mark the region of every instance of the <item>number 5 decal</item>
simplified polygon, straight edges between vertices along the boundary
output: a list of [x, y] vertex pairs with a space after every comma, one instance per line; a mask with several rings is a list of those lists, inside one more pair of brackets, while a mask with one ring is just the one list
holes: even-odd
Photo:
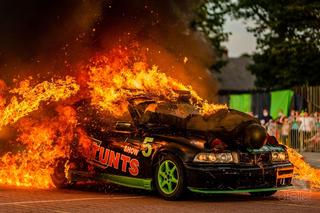
[[155, 138], [147, 137], [146, 137], [143, 142], [144, 151], [143, 149], [142, 154], [145, 157], [149, 157], [151, 155], [152, 151], [152, 147], [150, 143], [152, 143], [154, 139]]

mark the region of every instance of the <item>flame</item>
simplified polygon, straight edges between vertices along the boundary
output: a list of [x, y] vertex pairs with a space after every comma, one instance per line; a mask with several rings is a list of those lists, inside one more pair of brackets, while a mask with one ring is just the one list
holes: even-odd
[[290, 163], [291, 161], [294, 165], [294, 178], [308, 182], [309, 182], [312, 189], [320, 189], [320, 169], [313, 168], [307, 163], [303, 160], [303, 156], [302, 156], [297, 152], [294, 149], [287, 147]]
[[[94, 57], [89, 64], [79, 69], [78, 76], [74, 77], [67, 76], [63, 79], [42, 82], [32, 86], [30, 79], [22, 81], [17, 88], [9, 89], [0, 79], [0, 130], [9, 125], [16, 129], [16, 135], [14, 139], [9, 139], [5, 142], [11, 145], [11, 149], [5, 153], [0, 155], [0, 184], [42, 188], [53, 188], [51, 177], [57, 159], [62, 158], [68, 159], [70, 155], [70, 147], [74, 139], [78, 136], [79, 149], [84, 156], [88, 155], [90, 140], [85, 132], [77, 127], [77, 115], [73, 108], [62, 101], [79, 96], [80, 92], [90, 99], [92, 105], [98, 109], [108, 112], [117, 117], [127, 111], [127, 98], [137, 95], [146, 94], [169, 100], [176, 100], [180, 95], [179, 91], [186, 91], [190, 92], [192, 102], [203, 116], [212, 114], [221, 109], [227, 109], [226, 105], [211, 104], [201, 98], [193, 88], [162, 72], [155, 66], [149, 67], [144, 56], [138, 55], [127, 49], [120, 49], [108, 55]], [[290, 159], [295, 165], [295, 172], [296, 178], [311, 181], [313, 187], [319, 187], [319, 171], [310, 167], [294, 151], [289, 148]], [[52, 102], [57, 106], [52, 110]], [[67, 170], [72, 165], [65, 165]]]
[[[50, 82], [46, 81], [40, 83], [33, 87], [30, 86], [30, 80], [25, 80], [20, 82], [20, 86], [9, 91], [9, 93], [17, 95], [12, 97], [9, 103], [0, 113], [0, 128], [9, 124], [15, 123], [17, 121], [21, 118], [38, 109], [39, 109], [41, 103], [47, 102], [64, 100], [74, 95], [78, 92], [79, 88], [75, 81], [72, 77], [67, 76], [65, 80], [58, 79], [54, 82]], [[19, 102], [19, 95], [21, 100]]]
[[71, 143], [73, 136], [73, 130], [76, 123], [75, 114], [72, 107], [59, 107], [56, 109], [57, 115], [52, 118], [36, 119], [25, 119], [20, 121], [19, 130], [20, 135], [17, 139], [17, 143], [15, 148], [21, 150], [15, 150], [6, 154], [0, 158], [0, 183], [4, 184], [29, 187], [42, 188], [49, 188], [54, 186], [51, 180], [51, 175], [53, 172], [54, 164], [56, 159], [68, 156], [69, 152], [69, 146], [65, 146]]
[[201, 98], [191, 86], [187, 86], [175, 79], [166, 75], [158, 70], [157, 66], [152, 66], [149, 70], [146, 63], [140, 62], [133, 63], [132, 69], [125, 67], [121, 69], [115, 69], [108, 64], [108, 60], [104, 58], [100, 58], [99, 63], [95, 63], [94, 65], [89, 67], [89, 83], [88, 83], [90, 90], [92, 104], [104, 110], [106, 110], [116, 116], [120, 116], [127, 111], [127, 99], [133, 96], [143, 94], [147, 94], [158, 97], [164, 98], [168, 100], [173, 100], [179, 97], [179, 91], [189, 91], [194, 100], [194, 104], [199, 107], [200, 113], [204, 115], [211, 114], [221, 109], [227, 109], [227, 105], [210, 104], [205, 100]]

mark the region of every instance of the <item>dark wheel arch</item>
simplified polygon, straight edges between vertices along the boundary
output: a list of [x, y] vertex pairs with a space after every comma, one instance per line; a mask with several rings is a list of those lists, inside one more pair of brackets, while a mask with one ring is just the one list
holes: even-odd
[[54, 185], [59, 189], [67, 188], [69, 186], [68, 181], [65, 174], [65, 167], [67, 160], [68, 159], [63, 158], [60, 158], [56, 159], [54, 166], [53, 174], [51, 174], [51, 178]]

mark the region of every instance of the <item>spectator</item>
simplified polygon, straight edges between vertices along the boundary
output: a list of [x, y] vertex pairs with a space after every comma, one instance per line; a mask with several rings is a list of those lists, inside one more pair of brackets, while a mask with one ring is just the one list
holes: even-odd
[[278, 114], [278, 118], [276, 119], [278, 124], [283, 124], [284, 119], [286, 116], [283, 112], [283, 111], [284, 110], [280, 109]]
[[270, 120], [272, 120], [272, 118], [269, 114], [268, 110], [266, 109], [264, 109], [263, 112], [263, 114], [261, 118], [260, 117], [260, 121], [263, 126], [267, 125]]
[[313, 151], [317, 150], [318, 147], [319, 149], [320, 139], [320, 132], [317, 132], [315, 135], [308, 140], [307, 139], [308, 144], [307, 145], [307, 149], [313, 152]]
[[290, 116], [289, 118], [289, 122], [291, 126], [290, 135], [290, 146], [293, 148], [299, 148], [300, 144], [299, 146], [299, 114], [300, 113], [293, 111]]
[[315, 119], [313, 117], [309, 116], [310, 115], [306, 112], [302, 113], [304, 114], [300, 113], [304, 116], [300, 116], [299, 120], [301, 123], [301, 124], [299, 128], [299, 132], [300, 131], [304, 132], [308, 134], [312, 132], [315, 128]]
[[288, 118], [288, 121], [291, 125], [295, 120], [296, 116], [296, 112], [293, 110], [291, 110], [290, 115]]
[[320, 113], [319, 112], [315, 112], [314, 114], [315, 122], [315, 126], [317, 131], [320, 131]]
[[266, 125], [267, 133], [271, 136], [275, 136], [276, 138], [276, 133], [277, 129], [276, 122], [271, 119], [270, 119]]
[[281, 129], [281, 140], [283, 144], [288, 145], [289, 145], [288, 142], [288, 138], [290, 131], [290, 127], [289, 120], [286, 116], [283, 120], [283, 123]]

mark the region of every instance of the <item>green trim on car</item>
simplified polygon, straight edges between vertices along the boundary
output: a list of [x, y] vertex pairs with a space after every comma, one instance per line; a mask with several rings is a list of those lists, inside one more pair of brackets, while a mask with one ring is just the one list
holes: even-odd
[[237, 193], [242, 193], [257, 192], [274, 191], [283, 190], [292, 188], [292, 186], [285, 186], [287, 187], [283, 187], [265, 188], [248, 189], [234, 190], [215, 190], [203, 188], [199, 188], [189, 187], [187, 188], [192, 192], [196, 193], [211, 194], [220, 194]]
[[100, 178], [99, 179], [105, 180], [110, 182], [113, 183], [124, 186], [134, 188], [149, 190], [152, 190], [152, 179], [142, 178], [129, 177], [125, 176], [115, 175], [105, 174], [101, 174]]

